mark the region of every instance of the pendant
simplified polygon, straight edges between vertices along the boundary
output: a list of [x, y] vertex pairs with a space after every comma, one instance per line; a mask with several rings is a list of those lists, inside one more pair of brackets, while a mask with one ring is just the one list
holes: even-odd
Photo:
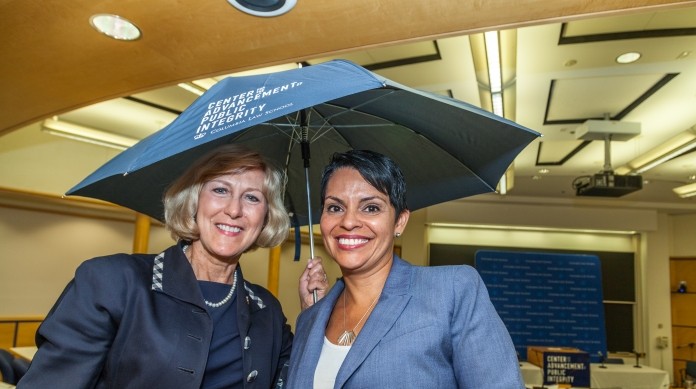
[[340, 335], [338, 339], [337, 344], [341, 346], [348, 346], [352, 345], [356, 337], [355, 332], [346, 330]]

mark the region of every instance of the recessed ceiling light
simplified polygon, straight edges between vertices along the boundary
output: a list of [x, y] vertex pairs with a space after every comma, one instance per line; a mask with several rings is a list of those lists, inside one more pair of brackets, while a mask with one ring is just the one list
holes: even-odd
[[678, 59], [682, 59], [686, 58], [691, 55], [691, 51], [683, 51], [675, 58]]
[[97, 31], [114, 39], [121, 40], [130, 41], [138, 39], [141, 37], [141, 31], [131, 22], [117, 15], [109, 14], [96, 14], [90, 17], [90, 23]]
[[289, 12], [296, 4], [296, 0], [227, 0], [230, 4], [241, 11], [255, 16], [268, 17], [277, 16]]
[[637, 52], [628, 52], [620, 55], [616, 58], [616, 62], [621, 64], [625, 64], [632, 63], [638, 60], [641, 56], [641, 54]]
[[538, 173], [543, 174], [547, 174], [551, 171], [550, 170], [546, 168], [543, 168], [538, 170]]

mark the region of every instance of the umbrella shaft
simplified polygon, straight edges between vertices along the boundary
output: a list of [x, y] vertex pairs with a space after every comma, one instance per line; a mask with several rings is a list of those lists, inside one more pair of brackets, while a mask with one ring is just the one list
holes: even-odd
[[[309, 177], [309, 164], [307, 158], [305, 165], [306, 188], [307, 198], [308, 220], [309, 233], [310, 247], [310, 258], [314, 258], [314, 240], [313, 229], [312, 216], [311, 199]], [[317, 291], [316, 288], [313, 292], [313, 302], [316, 303], [318, 299]]]
[[307, 199], [308, 221], [309, 234], [310, 246], [310, 258], [314, 258], [314, 243], [312, 215], [311, 200], [310, 188], [309, 177], [309, 167], [305, 167], [306, 187]]

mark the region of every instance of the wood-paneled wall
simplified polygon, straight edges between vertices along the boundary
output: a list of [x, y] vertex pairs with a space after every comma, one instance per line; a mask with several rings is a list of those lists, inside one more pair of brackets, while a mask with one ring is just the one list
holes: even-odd
[[[672, 343], [674, 359], [674, 375], [676, 383], [682, 383], [683, 373], [687, 360], [696, 360], [696, 258], [670, 258], [671, 313], [672, 317]], [[687, 282], [687, 293], [677, 293], [681, 281]]]
[[0, 317], [0, 348], [4, 349], [8, 349], [12, 347], [31, 346], [35, 346], [35, 335], [38, 328], [44, 318], [43, 316], [24, 316], [20, 317]]

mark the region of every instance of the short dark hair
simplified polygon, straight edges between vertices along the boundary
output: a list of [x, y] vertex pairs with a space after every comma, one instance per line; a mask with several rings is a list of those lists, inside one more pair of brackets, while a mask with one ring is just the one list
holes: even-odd
[[264, 171], [265, 179], [262, 190], [267, 202], [268, 208], [263, 229], [256, 241], [247, 251], [251, 251], [259, 247], [273, 247], [283, 242], [287, 237], [290, 225], [290, 220], [283, 202], [283, 193], [284, 181], [283, 174], [273, 166], [259, 153], [245, 146], [236, 144], [227, 144], [214, 150], [201, 158], [192, 165], [169, 187], [164, 196], [165, 225], [175, 239], [181, 239], [189, 241], [200, 239], [200, 234], [195, 219], [200, 191], [205, 184], [214, 179], [227, 174], [237, 174], [252, 170]]
[[344, 168], [353, 168], [371, 185], [380, 192], [388, 196], [390, 203], [395, 209], [397, 218], [404, 211], [408, 210], [406, 198], [406, 185], [404, 176], [402, 171], [396, 163], [390, 158], [382, 154], [369, 150], [350, 150], [345, 152], [333, 154], [331, 161], [325, 168], [322, 175], [321, 186], [321, 208], [323, 212], [327, 184], [332, 175], [339, 169]]

